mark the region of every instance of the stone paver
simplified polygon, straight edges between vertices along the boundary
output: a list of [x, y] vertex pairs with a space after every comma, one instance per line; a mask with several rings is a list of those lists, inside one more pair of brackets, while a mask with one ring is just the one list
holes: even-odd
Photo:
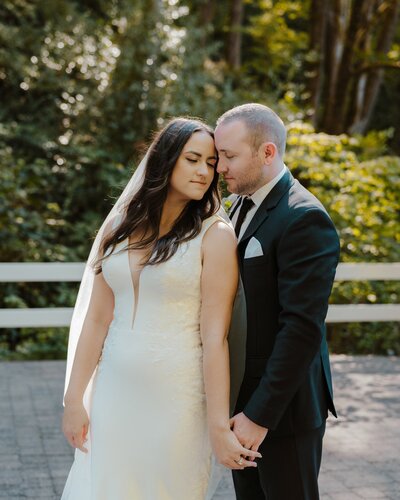
[[[320, 480], [321, 500], [400, 499], [400, 358], [331, 356], [335, 388], [335, 401], [341, 418], [328, 420]], [[62, 397], [65, 363], [61, 361], [44, 361], [40, 362], [0, 362], [0, 500], [34, 499], [39, 500], [59, 500], [74, 454], [61, 432]], [[212, 500], [235, 500], [230, 474], [226, 471]]]

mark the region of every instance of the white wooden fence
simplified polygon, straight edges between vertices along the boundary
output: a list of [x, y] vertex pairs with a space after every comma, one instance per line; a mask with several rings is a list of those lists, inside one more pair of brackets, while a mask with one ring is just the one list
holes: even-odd
[[[77, 282], [81, 280], [84, 268], [84, 263], [0, 263], [0, 282]], [[0, 328], [41, 327], [58, 327], [69, 326], [72, 315], [73, 308], [28, 308], [20, 309], [9, 308], [0, 310]], [[350, 304], [342, 305], [332, 304], [329, 308], [327, 319], [328, 323], [352, 322], [391, 321], [400, 321], [400, 304]], [[335, 280], [339, 281], [400, 280], [400, 263], [343, 263], [338, 266]]]

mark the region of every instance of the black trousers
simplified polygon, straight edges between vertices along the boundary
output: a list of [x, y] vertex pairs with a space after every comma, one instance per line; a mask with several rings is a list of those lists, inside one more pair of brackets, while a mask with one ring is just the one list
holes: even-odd
[[242, 471], [233, 471], [233, 478], [237, 500], [319, 500], [318, 479], [322, 453], [322, 443], [325, 430], [325, 423], [320, 427], [302, 434], [280, 437], [267, 437], [259, 448], [262, 458], [257, 460], [258, 468], [247, 468]]

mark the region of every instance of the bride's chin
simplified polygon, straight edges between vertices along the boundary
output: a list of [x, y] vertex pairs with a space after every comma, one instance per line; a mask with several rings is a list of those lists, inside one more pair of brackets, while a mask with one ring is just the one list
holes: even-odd
[[205, 195], [205, 193], [200, 193], [197, 195], [198, 194], [194, 195], [191, 195], [190, 200], [191, 201], [200, 201]]

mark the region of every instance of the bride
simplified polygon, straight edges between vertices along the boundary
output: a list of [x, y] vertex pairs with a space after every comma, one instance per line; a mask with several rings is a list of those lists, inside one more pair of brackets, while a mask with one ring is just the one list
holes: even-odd
[[240, 445], [229, 425], [229, 358], [227, 336], [238, 279], [235, 233], [221, 213], [218, 189], [217, 159], [212, 130], [202, 122], [192, 119], [178, 118], [170, 121], [154, 140], [146, 155], [99, 231], [90, 254], [76, 304], [70, 332], [64, 400], [63, 431], [70, 444], [77, 449], [61, 500], [201, 500], [205, 498], [209, 477], [212, 449], [217, 461], [232, 469], [257, 466], [254, 459], [261, 455]]

